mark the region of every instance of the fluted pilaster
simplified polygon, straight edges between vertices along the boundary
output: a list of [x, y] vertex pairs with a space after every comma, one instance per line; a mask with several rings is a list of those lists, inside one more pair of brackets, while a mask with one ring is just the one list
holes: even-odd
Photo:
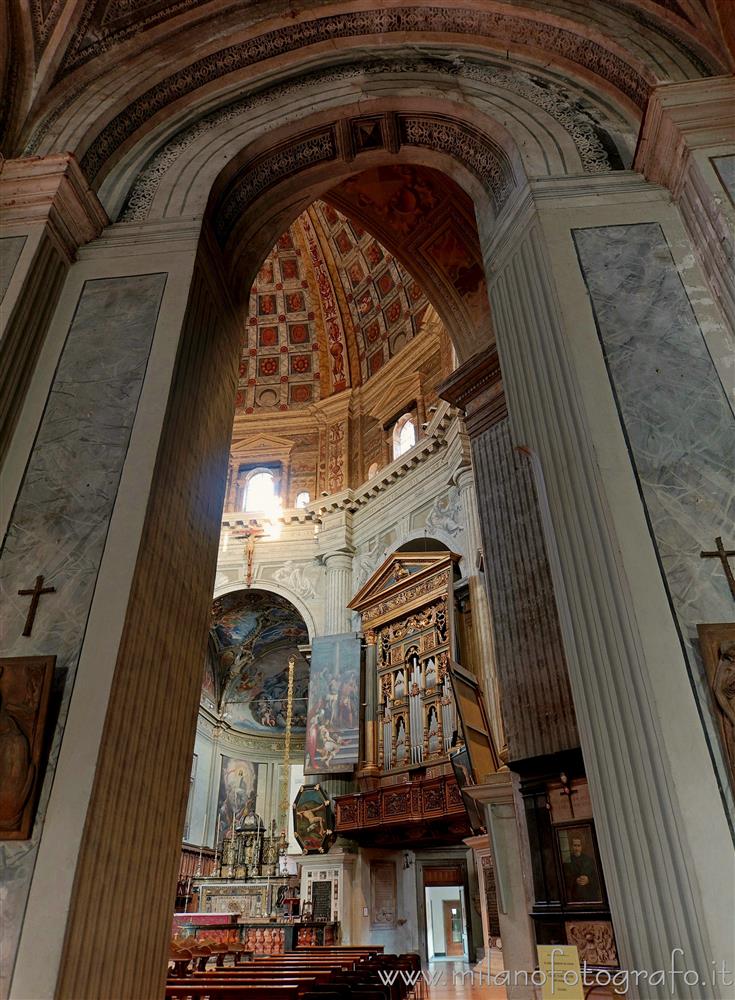
[[476, 560], [478, 552], [482, 550], [482, 538], [476, 498], [475, 476], [472, 468], [468, 466], [459, 470], [455, 476], [456, 485], [460, 491], [461, 503], [464, 516], [466, 547], [469, 563], [469, 588], [472, 611], [473, 635], [476, 657], [476, 669], [481, 670], [487, 708], [498, 750], [505, 746], [505, 735], [501, 711], [494, 648], [490, 607], [484, 581], [477, 571]]
[[325, 632], [329, 635], [341, 634], [350, 631], [350, 612], [347, 605], [352, 596], [352, 565], [353, 555], [347, 552], [337, 552], [326, 555], [324, 559], [326, 570], [326, 589]]
[[[485, 256], [493, 277], [489, 285], [514, 445], [522, 446], [534, 471], [577, 718], [619, 948], [624, 968], [668, 969], [674, 948], [684, 950], [676, 966], [709, 970], [715, 955], [728, 954], [732, 915], [724, 883], [712, 877], [731, 866], [732, 850], [721, 800], [649, 530], [571, 236], [570, 229], [665, 219], [678, 232], [682, 230], [667, 196], [631, 174], [592, 179], [533, 182], [487, 241]], [[691, 986], [678, 977], [675, 996], [702, 1000], [722, 995], [708, 982]], [[671, 997], [669, 986], [647, 983], [643, 996]], [[658, 322], [672, 303], [658, 300]], [[708, 816], [706, 844], [701, 831], [701, 816]], [[667, 328], [679, 324], [673, 312]]]

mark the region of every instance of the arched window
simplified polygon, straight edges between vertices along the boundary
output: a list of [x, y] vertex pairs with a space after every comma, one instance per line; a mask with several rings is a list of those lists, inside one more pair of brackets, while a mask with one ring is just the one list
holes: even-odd
[[296, 508], [305, 508], [310, 502], [310, 493], [305, 491], [299, 493], [296, 498]]
[[277, 497], [275, 476], [271, 471], [263, 469], [255, 469], [247, 477], [245, 485], [243, 509], [247, 511], [266, 511], [272, 509]]
[[409, 450], [416, 444], [416, 426], [415, 421], [412, 415], [408, 413], [402, 416], [396, 423], [393, 430], [393, 458], [395, 459]]

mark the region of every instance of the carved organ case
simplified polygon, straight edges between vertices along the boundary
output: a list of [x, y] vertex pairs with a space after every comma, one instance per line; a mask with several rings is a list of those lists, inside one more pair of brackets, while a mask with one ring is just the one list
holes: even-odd
[[[390, 557], [357, 594], [350, 606], [360, 614], [367, 643], [375, 645], [376, 661], [373, 676], [369, 670], [365, 682], [376, 686], [375, 699], [376, 761], [379, 774], [388, 775], [419, 766], [427, 767], [446, 762], [451, 747], [461, 746], [463, 741], [448, 669], [449, 660], [454, 656], [455, 638], [453, 631], [453, 590], [454, 568], [460, 557], [452, 552], [398, 553]], [[368, 705], [373, 700], [366, 691]]]

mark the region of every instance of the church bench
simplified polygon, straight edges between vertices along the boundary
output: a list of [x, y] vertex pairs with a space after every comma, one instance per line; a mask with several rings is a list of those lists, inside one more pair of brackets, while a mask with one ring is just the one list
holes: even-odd
[[328, 981], [328, 977], [313, 973], [287, 974], [276, 976], [242, 976], [237, 974], [227, 975], [220, 975], [208, 973], [179, 977], [170, 977], [167, 982], [172, 985], [183, 985], [188, 983], [204, 984], [209, 983], [217, 985], [232, 984], [241, 984], [274, 985], [300, 983], [317, 984]]
[[361, 945], [355, 944], [339, 944], [334, 943], [330, 944], [315, 944], [309, 946], [309, 950], [320, 951], [332, 951], [336, 952], [345, 951], [376, 951], [383, 952], [385, 947], [384, 945], [373, 943]]
[[235, 984], [231, 985], [188, 983], [184, 985], [167, 985], [165, 991], [165, 1000], [295, 1000], [303, 995], [304, 987], [295, 985], [244, 986]]
[[181, 985], [188, 982], [221, 984], [234, 983], [268, 985], [266, 984], [299, 983], [304, 982], [315, 984], [326, 982], [330, 979], [330, 973], [314, 970], [283, 971], [276, 973], [253, 974], [249, 973], [241, 974], [239, 970], [214, 971], [201, 973], [197, 972], [182, 976], [170, 976], [167, 982], [173, 985]]

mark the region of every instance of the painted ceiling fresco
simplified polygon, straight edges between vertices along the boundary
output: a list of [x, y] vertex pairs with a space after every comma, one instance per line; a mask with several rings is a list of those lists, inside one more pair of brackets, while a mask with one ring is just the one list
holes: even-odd
[[422, 287], [381, 243], [358, 223], [323, 201], [315, 201], [308, 211], [317, 231], [325, 234], [349, 311], [351, 324], [357, 335], [357, 348], [360, 366], [359, 381], [366, 382], [417, 333], [428, 302]]
[[332, 394], [367, 381], [417, 333], [429, 302], [421, 286], [375, 237], [330, 205], [316, 200], [279, 239], [263, 263], [250, 292], [249, 315], [240, 364], [236, 404], [237, 413], [251, 413], [265, 409], [284, 411], [306, 407]]
[[413, 261], [415, 275], [435, 307], [448, 323], [453, 316], [459, 324], [487, 329], [491, 323], [482, 257], [472, 201], [455, 181], [434, 169], [414, 164], [380, 166], [355, 175], [331, 190], [327, 197], [331, 211], [337, 209], [366, 226], [385, 246], [405, 260]]
[[[304, 731], [308, 689], [308, 667], [297, 647], [308, 642], [308, 632], [302, 617], [291, 603], [280, 596], [260, 591], [241, 590], [217, 598], [213, 603], [210, 644], [219, 677], [220, 710], [226, 720], [234, 729], [251, 734], [266, 735], [282, 734], [285, 730], [288, 669], [288, 659], [292, 654], [296, 656], [293, 715], [293, 731]], [[203, 699], [211, 698], [212, 678], [205, 672]]]

